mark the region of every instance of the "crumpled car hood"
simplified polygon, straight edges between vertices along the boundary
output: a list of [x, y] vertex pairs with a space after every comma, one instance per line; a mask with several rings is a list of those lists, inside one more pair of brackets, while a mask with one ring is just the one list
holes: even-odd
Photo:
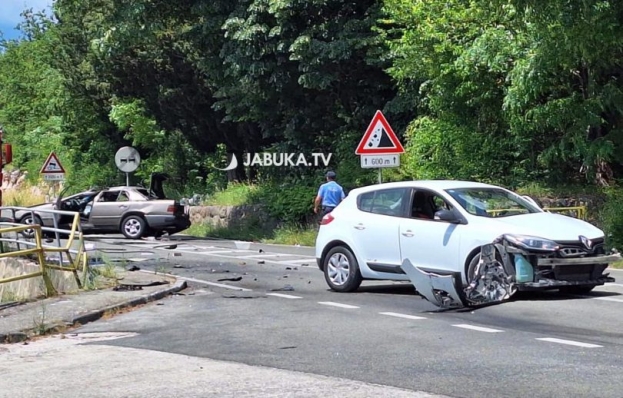
[[590, 239], [600, 238], [604, 236], [604, 232], [591, 224], [582, 220], [558, 214], [543, 212], [545, 213], [538, 213], [496, 218], [490, 220], [496, 223], [504, 230], [504, 226], [509, 226], [514, 227], [519, 230], [514, 232], [513, 228], [506, 228], [506, 233], [520, 233], [533, 235], [557, 241], [577, 241], [580, 234]]

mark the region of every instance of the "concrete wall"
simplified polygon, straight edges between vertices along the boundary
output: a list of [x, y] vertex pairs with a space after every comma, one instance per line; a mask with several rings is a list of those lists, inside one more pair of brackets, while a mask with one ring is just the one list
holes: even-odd
[[[37, 298], [45, 295], [45, 288], [42, 277], [36, 277], [13, 282], [0, 284], [0, 301], [28, 300]], [[5, 258], [0, 260], [0, 279], [8, 278], [35, 272], [40, 270], [38, 263], [29, 260], [18, 258]], [[72, 273], [64, 271], [49, 270], [48, 273], [52, 281], [53, 285], [59, 293], [73, 293], [78, 291], [78, 286]]]

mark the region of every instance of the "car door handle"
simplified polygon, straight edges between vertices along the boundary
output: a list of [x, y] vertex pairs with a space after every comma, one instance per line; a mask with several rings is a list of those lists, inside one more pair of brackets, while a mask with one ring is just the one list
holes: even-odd
[[119, 205], [118, 207], [123, 209], [129, 207], [126, 205]]
[[402, 232], [402, 234], [403, 236], [408, 237], [413, 237], [414, 235], [411, 230], [406, 230], [408, 231]]
[[360, 230], [366, 229], [365, 228], [365, 226], [364, 225], [360, 223], [360, 224], [355, 225], [354, 228]]

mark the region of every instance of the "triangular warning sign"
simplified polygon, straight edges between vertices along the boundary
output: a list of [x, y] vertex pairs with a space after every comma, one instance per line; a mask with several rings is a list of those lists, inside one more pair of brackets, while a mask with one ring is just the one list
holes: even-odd
[[46, 174], [58, 174], [65, 173], [64, 169], [58, 158], [54, 152], [51, 152], [39, 173]]
[[399, 154], [405, 152], [404, 148], [383, 114], [380, 110], [377, 110], [373, 118], [355, 152], [357, 155], [390, 154]]

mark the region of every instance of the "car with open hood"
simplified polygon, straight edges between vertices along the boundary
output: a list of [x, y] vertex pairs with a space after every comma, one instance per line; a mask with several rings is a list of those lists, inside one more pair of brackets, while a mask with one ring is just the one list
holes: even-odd
[[[63, 229], [69, 229], [73, 220], [73, 216], [57, 215], [42, 210], [62, 210], [80, 213], [81, 230], [85, 233], [122, 233], [126, 238], [137, 239], [147, 236], [159, 236], [165, 232], [169, 234], [177, 233], [186, 229], [191, 225], [188, 207], [180, 204], [177, 200], [167, 198], [163, 189], [162, 182], [169, 178], [164, 173], [155, 173], [151, 175], [150, 189], [139, 186], [118, 186], [94, 189], [89, 190], [65, 197], [63, 191], [55, 202], [31, 206], [31, 211], [22, 210], [15, 212], [15, 220], [20, 223], [27, 224], [37, 224], [47, 227], [54, 228], [56, 218], [56, 225]], [[24, 235], [32, 235], [33, 230], [26, 230]]]
[[[468, 181], [430, 180], [378, 184], [355, 189], [330, 213], [322, 218], [316, 243], [316, 257], [318, 265], [331, 289], [341, 292], [355, 291], [363, 280], [395, 280], [412, 281], [419, 279], [435, 282], [435, 277], [452, 276], [452, 283], [462, 295], [464, 287], [478, 285], [479, 294], [493, 296], [492, 292], [499, 288], [506, 291], [556, 289], [582, 294], [613, 279], [604, 273], [609, 264], [619, 260], [621, 255], [606, 251], [604, 232], [590, 223], [573, 217], [545, 211], [534, 200], [498, 186]], [[505, 266], [499, 268], [483, 262], [483, 247], [492, 255], [491, 260]], [[437, 288], [420, 288], [436, 292]]]

